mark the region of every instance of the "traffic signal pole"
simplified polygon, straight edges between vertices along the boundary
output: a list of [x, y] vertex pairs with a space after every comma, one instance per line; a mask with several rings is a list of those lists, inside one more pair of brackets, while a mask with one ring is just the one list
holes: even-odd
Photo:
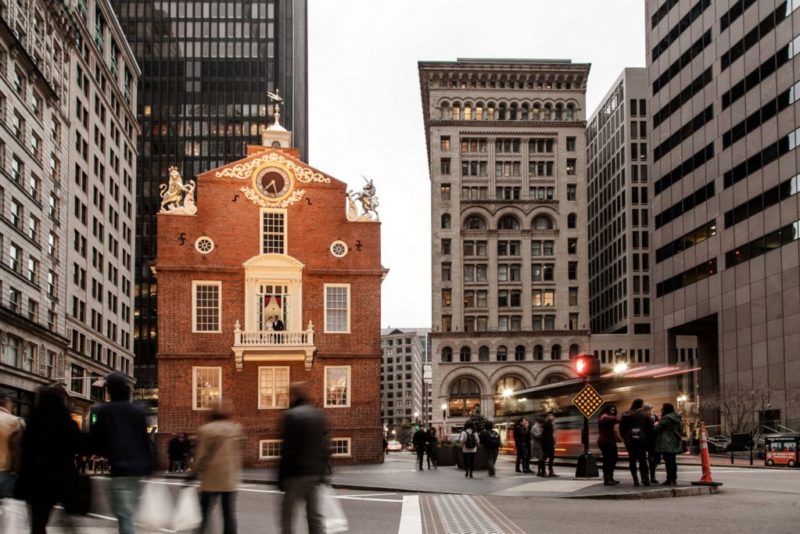
[[[589, 438], [589, 418], [584, 416], [582, 435], [582, 442], [584, 450], [578, 458], [575, 477], [577, 479], [590, 479], [599, 478], [599, 473], [596, 461], [590, 449]], [[588, 375], [585, 379], [585, 384], [589, 383]]]

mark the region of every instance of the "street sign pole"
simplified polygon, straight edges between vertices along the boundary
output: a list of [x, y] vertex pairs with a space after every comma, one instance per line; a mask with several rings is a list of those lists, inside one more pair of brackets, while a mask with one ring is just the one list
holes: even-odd
[[[599, 478], [599, 473], [596, 461], [590, 449], [589, 440], [589, 417], [584, 413], [584, 417], [582, 433], [582, 442], [584, 449], [582, 453], [578, 458], [575, 477], [577, 479], [590, 479]], [[588, 376], [585, 380], [586, 384], [583, 389], [590, 388]], [[586, 412], [582, 408], [581, 412]]]

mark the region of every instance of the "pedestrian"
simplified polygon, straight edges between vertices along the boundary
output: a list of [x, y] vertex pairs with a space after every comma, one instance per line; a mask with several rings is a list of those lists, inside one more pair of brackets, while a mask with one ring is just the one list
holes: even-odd
[[656, 478], [656, 470], [661, 461], [661, 454], [655, 450], [655, 428], [659, 420], [658, 416], [653, 411], [653, 406], [646, 403], [643, 406], [643, 413], [647, 420], [646, 431], [646, 446], [647, 462], [649, 470], [649, 480], [651, 485], [660, 483]]
[[383, 445], [384, 455], [388, 455], [388, 442], [385, 436], [383, 438]]
[[108, 459], [110, 468], [108, 486], [111, 508], [118, 521], [118, 530], [120, 534], [134, 534], [133, 517], [138, 505], [141, 480], [152, 473], [154, 462], [144, 411], [131, 401], [131, 391], [127, 376], [119, 372], [111, 372], [106, 379], [106, 387], [110, 397], [110, 402], [100, 405], [95, 411], [96, 419], [91, 432], [92, 444], [95, 453]]
[[428, 434], [423, 430], [421, 426], [418, 426], [412, 438], [412, 443], [416, 453], [417, 458], [418, 470], [423, 470], [423, 461], [425, 452], [427, 445]]
[[528, 461], [528, 449], [529, 433], [527, 427], [527, 421], [525, 418], [521, 418], [515, 425], [513, 429], [513, 434], [516, 451], [516, 459], [515, 470], [517, 473], [530, 472]]
[[492, 422], [487, 422], [483, 430], [480, 434], [480, 442], [487, 454], [488, 471], [489, 477], [496, 477], [496, 471], [495, 466], [501, 444], [501, 439]]
[[650, 486], [649, 477], [649, 470], [646, 457], [647, 429], [648, 421], [642, 411], [643, 399], [635, 399], [632, 403], [629, 411], [622, 415], [619, 425], [619, 431], [628, 453], [629, 461], [629, 468], [633, 478], [634, 486], [640, 486], [639, 473], [641, 476], [641, 483], [646, 486]]
[[598, 438], [597, 443], [602, 455], [602, 467], [603, 471], [604, 485], [616, 485], [620, 482], [613, 478], [614, 472], [618, 459], [617, 433], [614, 427], [619, 423], [619, 419], [616, 406], [609, 404], [604, 406], [598, 419]]
[[235, 505], [237, 488], [239, 481], [242, 461], [241, 454], [242, 426], [229, 419], [230, 411], [227, 404], [215, 403], [209, 414], [210, 422], [200, 427], [197, 432], [196, 459], [193, 468], [193, 475], [200, 479], [200, 496], [202, 517], [201, 534], [207, 531], [210, 512], [216, 500], [221, 500], [223, 520], [223, 534], [235, 534], [237, 529]]
[[10, 398], [4, 394], [0, 394], [0, 501], [5, 498], [12, 498], [14, 494], [14, 489], [21, 462], [21, 442], [24, 429], [24, 424], [22, 419], [12, 414], [13, 404]]
[[545, 477], [544, 463], [543, 461], [544, 455], [541, 439], [543, 431], [544, 420], [539, 416], [531, 427], [531, 457], [537, 459], [537, 477]]
[[434, 470], [438, 469], [438, 441], [435, 428], [431, 427], [428, 431], [426, 450], [427, 464], [428, 470], [430, 470], [432, 463]]
[[475, 461], [475, 457], [477, 452], [478, 442], [477, 435], [472, 421], [467, 421], [459, 437], [459, 443], [461, 444], [464, 462], [465, 473], [465, 477], [473, 478], [473, 474]]
[[292, 534], [294, 509], [299, 502], [304, 501], [306, 506], [308, 529], [308, 534], [324, 534], [324, 523], [319, 496], [319, 485], [323, 482], [330, 453], [327, 426], [323, 413], [308, 403], [305, 383], [291, 383], [290, 388], [290, 408], [284, 412], [281, 424], [282, 445], [278, 476], [278, 488], [284, 492], [281, 514], [281, 533]]
[[681, 433], [681, 418], [671, 403], [664, 403], [662, 407], [661, 418], [658, 422], [655, 428], [656, 435], [655, 442], [655, 450], [661, 454], [664, 461], [666, 472], [666, 479], [662, 485], [677, 485], [677, 468], [676, 455], [683, 452], [683, 439]]
[[168, 448], [169, 465], [168, 470], [170, 472], [183, 472], [183, 463], [185, 451], [183, 440], [185, 439], [183, 434], [178, 434], [169, 441]]
[[[554, 424], [555, 416], [553, 412], [548, 412], [542, 425], [541, 443], [542, 449], [542, 458], [539, 464], [539, 469], [543, 474], [542, 476], [551, 477], [558, 477], [553, 468], [555, 452], [555, 433]], [[547, 464], [548, 470], [547, 474], [544, 474], [545, 463]]]
[[71, 418], [68, 406], [69, 397], [61, 386], [42, 386], [37, 392], [34, 408], [22, 438], [22, 451], [21, 466], [16, 489], [16, 497], [24, 500], [30, 507], [31, 534], [45, 534], [50, 515], [56, 504], [61, 503], [66, 506], [76, 491], [79, 474], [75, 461], [76, 455], [81, 453], [81, 435], [77, 423]]

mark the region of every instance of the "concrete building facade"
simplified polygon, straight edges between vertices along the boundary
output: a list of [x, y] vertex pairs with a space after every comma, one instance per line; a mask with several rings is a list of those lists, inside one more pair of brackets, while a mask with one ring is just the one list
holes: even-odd
[[763, 403], [753, 406], [758, 424], [796, 426], [800, 425], [800, 356], [795, 349], [800, 341], [800, 207], [797, 148], [799, 136], [797, 113], [800, 5], [797, 1], [708, 0], [673, 0], [646, 3], [647, 74], [649, 87], [651, 186], [651, 290], [653, 301], [654, 361], [672, 363], [680, 358], [675, 339], [681, 335], [697, 336], [697, 364], [703, 368], [697, 390], [707, 423], [719, 418], [719, 410], [712, 404], [719, 393], [735, 396], [756, 390], [769, 392]]
[[423, 370], [423, 363], [425, 356], [423, 341], [426, 335], [421, 335], [414, 329], [384, 329], [381, 338], [383, 353], [381, 369], [381, 418], [384, 428], [388, 430], [405, 423], [426, 423], [425, 410], [426, 406]]
[[431, 334], [433, 421], [457, 427], [478, 407], [486, 417], [503, 415], [502, 393], [570, 377], [569, 356], [588, 349], [589, 318], [585, 149], [585, 92], [589, 66], [564, 60], [459, 60], [452, 62], [420, 62], [419, 70], [431, 182], [433, 293], [433, 326]]

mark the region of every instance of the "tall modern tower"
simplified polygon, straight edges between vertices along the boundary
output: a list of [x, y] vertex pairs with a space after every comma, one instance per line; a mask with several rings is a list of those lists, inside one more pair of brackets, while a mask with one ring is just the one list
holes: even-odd
[[[681, 334], [696, 335], [701, 378], [697, 394], [711, 400], [717, 392], [745, 394], [754, 389], [768, 392], [768, 400], [753, 409], [756, 421], [774, 428], [800, 424], [800, 406], [796, 397], [800, 382], [800, 363], [797, 348], [800, 337], [800, 234], [798, 154], [795, 150], [800, 142], [797, 117], [800, 74], [794, 68], [799, 50], [800, 2], [773, 0], [668, 0], [646, 2], [647, 63], [652, 127], [648, 141], [652, 155], [650, 227], [654, 254], [652, 266], [654, 354], [656, 361], [674, 363], [680, 359], [675, 340]], [[706, 413], [706, 422], [716, 414]]]
[[280, 120], [292, 131], [302, 159], [307, 160], [307, 99], [306, 0], [237, 0], [229, 2], [154, 2], [150, 0], [115, 0], [113, 4], [142, 71], [138, 94], [138, 117], [142, 130], [139, 146], [136, 242], [135, 319], [134, 343], [138, 397], [156, 398], [157, 306], [157, 286], [149, 267], [156, 254], [156, 214], [160, 208], [159, 184], [165, 183], [169, 166], [176, 165], [187, 179], [207, 170], [244, 157], [247, 144], [260, 144], [260, 131], [272, 121], [267, 104], [267, 91], [278, 91], [285, 100]]

